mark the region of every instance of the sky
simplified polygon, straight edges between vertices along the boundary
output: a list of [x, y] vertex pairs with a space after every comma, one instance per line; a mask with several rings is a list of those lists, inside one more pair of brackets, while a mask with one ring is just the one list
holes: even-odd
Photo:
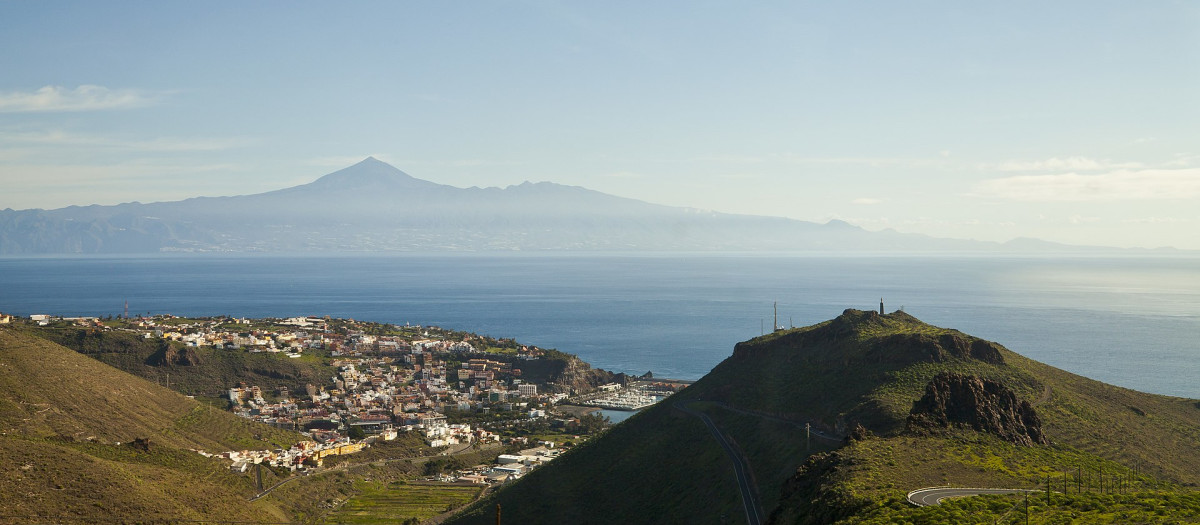
[[29, 2], [0, 0], [0, 169], [0, 208], [27, 209], [257, 193], [302, 184], [373, 155], [418, 178], [464, 188], [550, 181], [661, 204], [823, 222], [837, 218], [866, 228], [1000, 242], [1024, 236], [1080, 245], [1200, 248], [1200, 2], [703, 2]]

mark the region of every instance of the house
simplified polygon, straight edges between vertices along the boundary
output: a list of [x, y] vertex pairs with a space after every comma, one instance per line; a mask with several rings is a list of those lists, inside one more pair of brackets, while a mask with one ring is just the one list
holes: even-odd
[[521, 463], [523, 458], [518, 455], [500, 454], [496, 459], [497, 463], [504, 465]]
[[467, 482], [477, 484], [483, 484], [487, 483], [488, 478], [486, 476], [478, 474], [471, 474], [469, 475], [459, 476], [456, 481], [463, 482]]
[[506, 483], [520, 478], [523, 473], [524, 468], [518, 465], [511, 466], [499, 466], [494, 468], [485, 475], [490, 482], [499, 483]]

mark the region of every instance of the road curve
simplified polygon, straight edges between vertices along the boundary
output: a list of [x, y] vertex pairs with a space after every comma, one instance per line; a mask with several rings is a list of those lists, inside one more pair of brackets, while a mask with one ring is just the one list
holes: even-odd
[[705, 413], [685, 407], [687, 403], [675, 402], [674, 407], [688, 414], [698, 417], [702, 420], [733, 462], [736, 479], [742, 498], [747, 521], [751, 525], [761, 525], [762, 519], [758, 495], [750, 483], [748, 475], [749, 467], [745, 463], [743, 459], [721, 433], [715, 424]]
[[989, 494], [1015, 494], [1031, 492], [1038, 492], [1037, 490], [1025, 489], [966, 488], [956, 487], [930, 487], [916, 490], [909, 493], [907, 497], [908, 502], [916, 506], [931, 506], [940, 504], [944, 499]]

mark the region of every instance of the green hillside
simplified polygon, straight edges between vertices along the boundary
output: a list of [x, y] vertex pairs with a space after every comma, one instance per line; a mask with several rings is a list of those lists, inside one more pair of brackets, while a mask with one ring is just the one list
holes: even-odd
[[[748, 466], [763, 514], [776, 523], [822, 523], [839, 521], [953, 523], [973, 515], [979, 523], [1013, 518], [1014, 495], [968, 498], [949, 506], [915, 508], [903, 500], [910, 490], [939, 485], [1010, 488], [1042, 488], [1048, 480], [1063, 495], [1031, 511], [1031, 522], [1055, 522], [1053, 516], [1138, 516], [1137, 499], [1121, 503], [1111, 498], [1135, 498], [1169, 505], [1163, 515], [1177, 521], [1191, 521], [1189, 508], [1197, 499], [1190, 489], [1200, 482], [1200, 402], [1141, 393], [1100, 383], [1027, 359], [998, 345], [953, 330], [930, 326], [903, 312], [887, 314], [848, 310], [836, 319], [808, 327], [777, 332], [736, 345], [733, 354], [693, 386], [611, 430], [603, 437], [508, 486], [456, 518], [455, 523], [482, 523], [492, 518], [494, 506], [501, 503], [506, 521], [742, 523], [746, 521], [730, 460], [698, 418], [675, 408], [680, 405], [707, 414]], [[996, 500], [997, 511], [969, 507], [979, 500]]]
[[133, 332], [90, 330], [73, 326], [51, 326], [47, 327], [24, 327], [34, 335], [52, 341], [122, 370], [157, 383], [165, 384], [169, 381], [172, 389], [209, 400], [225, 397], [229, 388], [243, 382], [261, 387], [267, 392], [275, 392], [280, 386], [302, 393], [307, 384], [323, 386], [331, 383], [336, 371], [328, 359], [312, 352], [297, 360], [278, 353], [220, 349], [209, 346], [191, 348], [159, 338], [147, 339]]
[[215, 452], [248, 449], [270, 449], [292, 445], [303, 436], [252, 423], [116, 369], [61, 346], [10, 328], [0, 328], [0, 506], [8, 523], [72, 522], [74, 518], [151, 520], [159, 518], [207, 520], [217, 519], [275, 521], [284, 514], [269, 504], [246, 503], [256, 490], [250, 477], [232, 474], [222, 461], [203, 457], [189, 448]]
[[[240, 349], [226, 349], [209, 346], [191, 347], [157, 337], [147, 338], [133, 331], [87, 329], [64, 322], [42, 327], [20, 324], [19, 329], [37, 337], [49, 340], [122, 370], [154, 382], [170, 386], [174, 390], [223, 407], [228, 388], [244, 383], [261, 387], [268, 397], [284, 386], [293, 392], [304, 392], [306, 385], [329, 386], [337, 372], [327, 351], [309, 350], [297, 359], [275, 352], [250, 352]], [[600, 384], [623, 381], [624, 375], [592, 368], [576, 356], [551, 349], [542, 349], [543, 359], [520, 360], [515, 349], [521, 345], [510, 339], [496, 339], [486, 336], [436, 329], [443, 335], [458, 340], [470, 340], [482, 349], [479, 353], [458, 355], [459, 360], [481, 358], [517, 363], [525, 381], [542, 384], [547, 388], [566, 391], [590, 388]], [[413, 337], [416, 329], [359, 322], [355, 327], [361, 327], [374, 334]], [[254, 327], [279, 329], [281, 325], [259, 324]], [[179, 323], [193, 320], [175, 319]], [[346, 321], [332, 320], [336, 324]]]

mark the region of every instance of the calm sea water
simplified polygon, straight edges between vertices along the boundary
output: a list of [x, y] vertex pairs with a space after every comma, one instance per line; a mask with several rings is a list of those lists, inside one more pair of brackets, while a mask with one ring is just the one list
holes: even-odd
[[602, 369], [696, 380], [731, 353], [734, 344], [771, 329], [773, 303], [778, 302], [780, 325], [806, 325], [836, 317], [845, 308], [876, 309], [882, 296], [889, 311], [901, 307], [922, 320], [995, 341], [1032, 358], [1106, 382], [1150, 392], [1200, 398], [1200, 258], [982, 258], [751, 256], [482, 255], [312, 256], [163, 256], [137, 257], [0, 258], [0, 311], [20, 314], [119, 315], [127, 299], [131, 313], [265, 317], [327, 315], [373, 321], [433, 325], [477, 332], [571, 352]]

